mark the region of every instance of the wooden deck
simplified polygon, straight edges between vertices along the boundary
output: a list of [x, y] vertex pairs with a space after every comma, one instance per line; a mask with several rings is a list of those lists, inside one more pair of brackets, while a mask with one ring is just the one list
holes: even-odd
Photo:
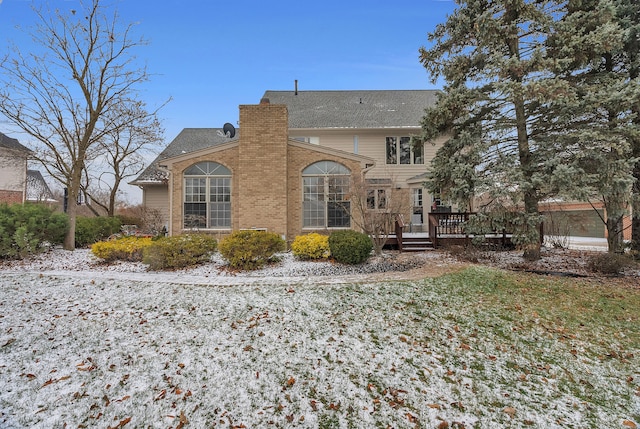
[[[403, 251], [425, 251], [445, 247], [470, 244], [476, 236], [465, 233], [464, 226], [472, 213], [429, 213], [428, 232], [406, 232], [412, 229], [403, 224], [401, 217], [396, 223], [396, 233], [389, 236], [385, 247], [393, 248]], [[483, 243], [492, 248], [512, 248], [511, 234], [504, 230], [483, 235]]]

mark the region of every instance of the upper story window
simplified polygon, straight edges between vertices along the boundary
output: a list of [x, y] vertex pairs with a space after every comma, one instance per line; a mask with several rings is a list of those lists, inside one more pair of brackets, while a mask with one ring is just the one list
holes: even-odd
[[346, 228], [350, 227], [350, 204], [348, 197], [350, 178], [350, 170], [341, 164], [331, 161], [322, 161], [312, 164], [302, 171], [303, 187], [303, 228]]
[[422, 144], [416, 145], [416, 147], [412, 147], [410, 137], [405, 136], [401, 137], [386, 137], [386, 164], [424, 164], [424, 149]]
[[231, 228], [231, 171], [224, 166], [215, 162], [201, 162], [188, 167], [184, 172], [184, 228]]

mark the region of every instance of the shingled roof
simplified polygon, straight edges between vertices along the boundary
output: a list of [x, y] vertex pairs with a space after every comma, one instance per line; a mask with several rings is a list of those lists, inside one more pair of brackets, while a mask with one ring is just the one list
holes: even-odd
[[366, 129], [419, 127], [425, 108], [435, 104], [438, 90], [358, 90], [336, 91], [273, 91], [267, 90], [262, 98], [268, 98], [271, 104], [284, 104], [288, 106], [289, 120], [289, 128], [294, 129], [308, 129], [319, 128], [323, 129], [348, 128]]
[[[435, 104], [438, 90], [357, 90], [335, 91], [275, 91], [267, 90], [263, 96], [272, 104], [287, 104], [290, 129], [343, 129], [418, 128], [426, 108]], [[157, 167], [162, 160], [208, 147], [238, 139], [239, 129], [232, 140], [219, 134], [223, 130], [212, 128], [185, 128], [147, 168], [130, 184], [160, 183], [167, 179], [167, 173]]]
[[235, 140], [240, 136], [238, 131], [233, 139], [227, 137], [222, 134], [222, 129], [218, 128], [184, 128], [174, 139], [138, 177], [130, 184], [159, 183], [167, 179], [168, 175], [166, 171], [160, 169], [159, 166], [163, 160], [209, 147]]
[[9, 137], [2, 133], [0, 133], [0, 147], [11, 149], [28, 153], [32, 152], [31, 150], [19, 143], [17, 139]]

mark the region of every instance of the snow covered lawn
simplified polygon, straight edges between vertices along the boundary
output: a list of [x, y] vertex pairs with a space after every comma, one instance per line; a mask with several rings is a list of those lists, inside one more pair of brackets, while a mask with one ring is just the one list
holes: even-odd
[[[280, 277], [245, 278], [230, 282], [233, 276], [207, 277], [207, 284], [190, 281], [196, 275], [133, 272], [116, 275], [98, 271], [70, 272], [0, 270], [0, 428], [154, 427], [234, 428], [273, 427], [345, 428], [394, 427], [460, 428], [527, 427], [550, 428], [633, 427], [640, 422], [639, 290], [601, 292], [601, 288], [585, 286], [584, 300], [562, 289], [569, 283], [549, 279], [525, 280], [490, 269], [475, 267], [452, 275], [405, 282], [340, 282], [331, 279]], [[616, 317], [597, 318], [597, 314], [612, 311]], [[577, 313], [568, 307], [582, 305]], [[543, 294], [548, 304], [540, 305]]]

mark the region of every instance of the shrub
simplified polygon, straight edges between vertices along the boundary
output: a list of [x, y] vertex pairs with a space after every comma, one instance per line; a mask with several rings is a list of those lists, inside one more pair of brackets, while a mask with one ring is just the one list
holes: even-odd
[[62, 213], [57, 213], [52, 209], [42, 205], [25, 203], [9, 205], [5, 203], [0, 205], [0, 258], [22, 258], [41, 251], [45, 244], [59, 244], [63, 242], [65, 233], [68, 229], [68, 217]]
[[121, 220], [117, 217], [108, 217], [104, 216], [96, 217], [82, 217], [78, 216], [76, 220], [75, 241], [76, 247], [86, 247], [105, 239], [114, 234], [120, 232], [121, 225]]
[[629, 258], [624, 255], [614, 253], [610, 253], [602, 253], [592, 256], [588, 259], [587, 266], [590, 271], [608, 275], [617, 275], [623, 272], [624, 268], [630, 265], [631, 262]]
[[92, 253], [97, 257], [109, 262], [117, 260], [134, 261], [142, 261], [144, 249], [152, 244], [151, 238], [131, 237], [125, 237], [115, 240], [95, 242], [91, 247]]
[[315, 233], [309, 233], [311, 234], [301, 235], [296, 237], [291, 246], [291, 248], [293, 255], [300, 259], [306, 260], [319, 259], [325, 259], [329, 257], [330, 253], [328, 240], [328, 236]]
[[259, 268], [273, 260], [275, 253], [286, 251], [286, 243], [278, 234], [270, 232], [250, 230], [234, 232], [221, 240], [219, 248], [220, 252], [223, 257], [229, 264], [233, 268], [245, 270], [250, 270]]
[[455, 258], [460, 261], [475, 263], [478, 263], [481, 257], [481, 253], [478, 248], [478, 247], [472, 244], [467, 245], [452, 245], [446, 248], [451, 256]]
[[358, 264], [366, 261], [369, 257], [373, 248], [373, 244], [371, 238], [366, 234], [351, 230], [340, 230], [332, 233], [329, 237], [328, 241], [331, 254], [338, 262], [348, 264]]
[[187, 234], [179, 236], [162, 237], [152, 241], [152, 244], [144, 249], [143, 256], [143, 262], [148, 265], [151, 270], [175, 269], [191, 266], [208, 260], [217, 247], [217, 242], [214, 237], [204, 234]]

